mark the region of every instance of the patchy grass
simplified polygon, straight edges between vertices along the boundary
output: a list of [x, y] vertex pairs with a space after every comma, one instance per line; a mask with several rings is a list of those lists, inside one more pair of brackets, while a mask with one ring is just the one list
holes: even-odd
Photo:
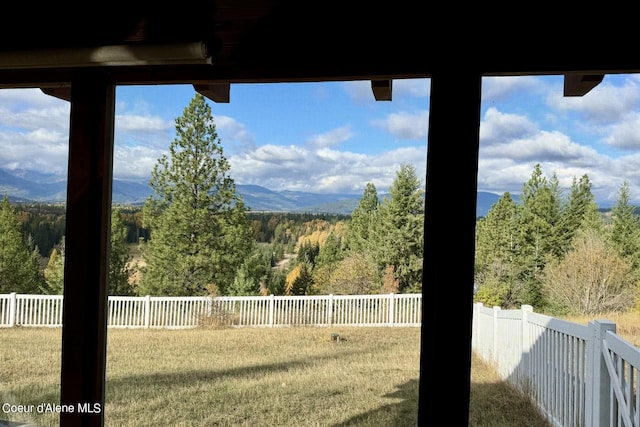
[[472, 354], [471, 387], [469, 421], [469, 426], [498, 427], [523, 426], [532, 427], [552, 427], [528, 397], [519, 392], [506, 382], [502, 381], [493, 367], [485, 362], [478, 355]]
[[[141, 330], [110, 329], [108, 334], [105, 426], [287, 426], [291, 425], [310, 426], [338, 425], [365, 426], [415, 425], [417, 420], [419, 364], [419, 328], [245, 328], [241, 329]], [[21, 328], [0, 330], [0, 403], [22, 404], [59, 403], [60, 347], [61, 331], [57, 329], [33, 329]], [[30, 422], [45, 426], [58, 426], [59, 418], [53, 414], [11, 414], [0, 414], [0, 418]], [[331, 333], [338, 333], [343, 339], [338, 342], [331, 339]]]
[[[105, 426], [292, 426], [417, 426], [420, 343], [420, 328], [303, 328], [205, 328], [185, 330], [132, 330], [110, 329], [108, 334]], [[24, 404], [59, 403], [61, 329], [12, 328], [0, 330], [0, 404]], [[501, 381], [491, 367], [474, 357], [472, 362], [470, 426], [498, 426], [521, 425], [547, 427], [530, 402]], [[59, 417], [54, 414], [34, 414], [0, 413], [0, 419], [35, 423], [41, 426], [59, 426]], [[332, 334], [340, 334], [340, 341], [332, 340]]]

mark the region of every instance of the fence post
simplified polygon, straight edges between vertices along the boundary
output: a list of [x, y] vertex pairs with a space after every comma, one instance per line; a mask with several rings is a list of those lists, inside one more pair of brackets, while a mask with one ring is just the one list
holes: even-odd
[[473, 303], [472, 326], [472, 349], [478, 352], [480, 339], [478, 335], [479, 335], [479, 311], [480, 307], [483, 307], [483, 303], [479, 302]]
[[327, 322], [330, 327], [333, 323], [333, 294], [329, 294], [328, 302], [327, 317]]
[[273, 327], [274, 325], [274, 314], [275, 306], [274, 308], [275, 300], [274, 294], [271, 294], [270, 296], [269, 311], [269, 326]]
[[9, 306], [9, 327], [11, 327], [15, 326], [16, 322], [16, 314], [17, 316], [16, 310], [17, 300], [15, 291], [10, 293]]
[[595, 427], [608, 425], [611, 407], [611, 396], [610, 391], [611, 379], [607, 369], [603, 354], [603, 344], [607, 331], [616, 332], [616, 324], [608, 320], [598, 320], [589, 322], [589, 341], [587, 344], [587, 378], [591, 378], [586, 384], [585, 427]]
[[150, 297], [151, 296], [147, 295], [144, 300], [144, 310], [145, 324], [145, 328], [149, 328], [150, 326]]
[[530, 352], [532, 345], [528, 324], [528, 313], [533, 313], [533, 307], [530, 305], [521, 305], [522, 317], [522, 329], [521, 333], [522, 341], [522, 360], [518, 367], [520, 370], [520, 380], [524, 382], [518, 385], [522, 386], [526, 380], [527, 383], [531, 377]]
[[498, 346], [498, 313], [502, 308], [499, 306], [493, 306], [493, 334], [492, 338], [493, 342], [492, 351], [491, 357], [493, 362], [497, 362]]
[[394, 293], [390, 293], [389, 296], [389, 316], [388, 323], [390, 327], [395, 325], [394, 324], [395, 312], [394, 308], [395, 302], [394, 297]]

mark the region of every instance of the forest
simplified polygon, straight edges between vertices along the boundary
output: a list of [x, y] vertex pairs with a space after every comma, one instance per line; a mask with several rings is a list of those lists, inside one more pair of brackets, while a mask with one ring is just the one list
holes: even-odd
[[[176, 119], [176, 137], [169, 146], [169, 154], [159, 158], [151, 173], [150, 185], [154, 192], [142, 207], [114, 206], [112, 211], [108, 286], [110, 295], [160, 295], [164, 296], [219, 295], [257, 295], [362, 294], [387, 292], [420, 292], [422, 284], [424, 189], [414, 167], [406, 164], [400, 165], [388, 194], [381, 201], [374, 185], [368, 182], [359, 204], [350, 215], [336, 215], [254, 212], [247, 209], [238, 193], [216, 131], [211, 109], [202, 95], [196, 94], [182, 116]], [[0, 247], [0, 293], [62, 293], [64, 285], [64, 239], [65, 207], [61, 205], [35, 204], [10, 204], [5, 195], [0, 211], [0, 235], [5, 240]], [[132, 249], [142, 255], [134, 259]]]
[[[198, 93], [176, 121], [176, 134], [167, 154], [159, 158], [152, 171], [149, 184], [154, 192], [142, 206], [113, 206], [107, 292], [112, 295], [193, 296], [413, 293], [422, 291], [423, 271], [425, 194], [424, 184], [411, 165], [401, 163], [385, 196], [381, 199], [374, 184], [368, 182], [352, 215], [324, 215], [315, 213], [251, 212], [236, 191], [229, 164], [217, 134], [210, 107]], [[475, 301], [505, 308], [531, 304], [538, 313], [595, 315], [613, 311], [640, 310], [640, 221], [635, 207], [630, 205], [630, 187], [626, 182], [621, 185], [615, 206], [608, 212], [601, 211], [596, 204], [588, 175], [575, 177], [569, 189], [562, 189], [554, 173], [547, 177], [538, 163], [516, 199], [506, 191], [485, 215], [476, 221]], [[62, 293], [64, 284], [64, 248], [65, 206], [60, 204], [10, 203], [5, 195], [0, 206], [0, 293]]]

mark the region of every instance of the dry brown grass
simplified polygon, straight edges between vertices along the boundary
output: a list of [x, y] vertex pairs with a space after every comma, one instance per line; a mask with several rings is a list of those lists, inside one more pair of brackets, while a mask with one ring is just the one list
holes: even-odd
[[[110, 329], [108, 336], [105, 426], [309, 426], [411, 426], [417, 424], [420, 328], [213, 328], [184, 330], [130, 330]], [[60, 350], [61, 329], [0, 328], [0, 403], [34, 404], [59, 402]], [[547, 426], [528, 400], [503, 383], [491, 367], [474, 357], [472, 365], [470, 412], [470, 426]], [[42, 426], [58, 426], [58, 417], [52, 414], [0, 414], [0, 419], [34, 422]], [[333, 332], [341, 336], [340, 342], [330, 339]]]
[[517, 391], [507, 383], [501, 380], [494, 368], [473, 353], [472, 358], [470, 406], [469, 415], [469, 425], [480, 427], [508, 427], [512, 426], [547, 427], [551, 426], [537, 409], [530, 399]]
[[[420, 330], [415, 328], [247, 328], [237, 329], [148, 330], [109, 330], [105, 416], [105, 426], [348, 426], [409, 426], [417, 423]], [[59, 402], [60, 329], [0, 329], [0, 402], [30, 404]], [[56, 426], [59, 418], [51, 414], [0, 414], [5, 419], [33, 422], [43, 426]], [[331, 333], [338, 333], [343, 339], [339, 342], [331, 340]]]
[[599, 319], [610, 320], [616, 324], [616, 333], [625, 340], [637, 347], [640, 347], [640, 313], [634, 312], [627, 312], [623, 313], [608, 313], [599, 315], [594, 317], [580, 316], [569, 316], [562, 318], [575, 323], [586, 324], [593, 320], [601, 320]]

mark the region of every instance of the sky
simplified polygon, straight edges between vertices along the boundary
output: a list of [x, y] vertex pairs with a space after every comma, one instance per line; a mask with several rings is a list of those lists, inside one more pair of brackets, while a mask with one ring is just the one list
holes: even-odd
[[[231, 86], [230, 103], [210, 103], [223, 151], [231, 166], [229, 173], [237, 184], [257, 184], [276, 191], [291, 190], [330, 193], [362, 194], [367, 183], [374, 183], [379, 194], [386, 192], [401, 164], [412, 164], [424, 184], [428, 127], [430, 79], [394, 80], [392, 101], [375, 101], [368, 81], [353, 82], [238, 84]], [[606, 75], [601, 83], [584, 97], [563, 97], [563, 76], [483, 77], [478, 178], [478, 191], [518, 194], [538, 163], [548, 178], [555, 174], [566, 194], [573, 180], [587, 174], [599, 206], [613, 205], [625, 180], [630, 185], [630, 202], [640, 204], [640, 75]], [[175, 119], [181, 116], [195, 94], [191, 85], [119, 86], [116, 91], [114, 178], [148, 183], [151, 169], [168, 148], [175, 135]], [[12, 170], [33, 170], [65, 177], [68, 152], [69, 103], [44, 94], [37, 89], [2, 89], [0, 93], [0, 168]]]

